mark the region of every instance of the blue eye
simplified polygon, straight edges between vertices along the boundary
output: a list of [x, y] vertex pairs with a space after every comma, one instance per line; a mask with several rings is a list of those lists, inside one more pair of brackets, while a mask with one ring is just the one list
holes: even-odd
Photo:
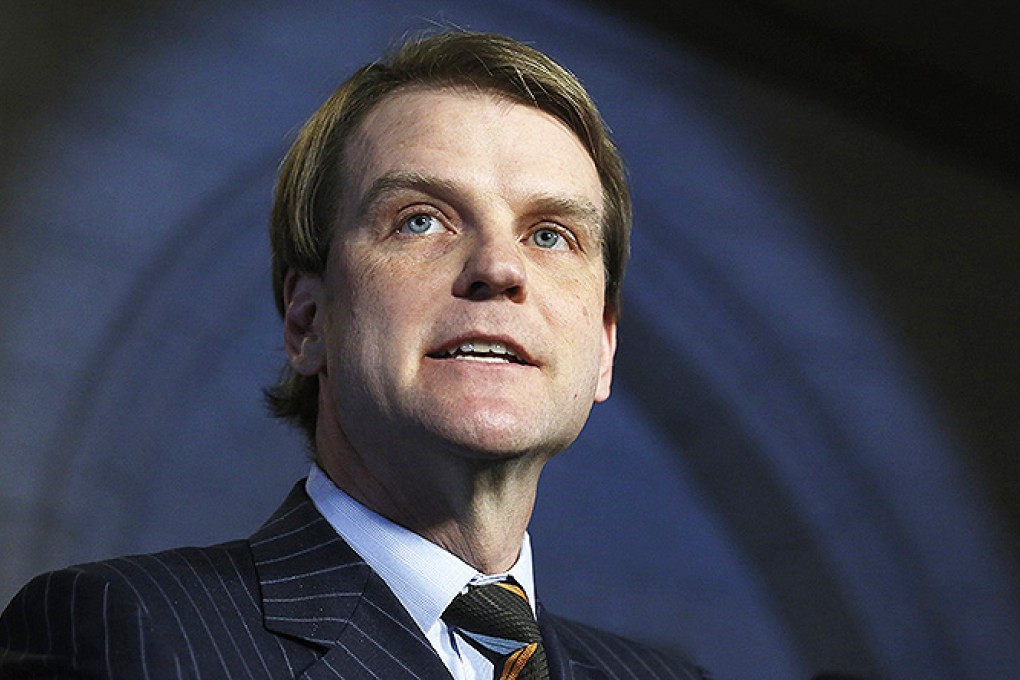
[[401, 233], [406, 233], [416, 235], [422, 235], [430, 233], [442, 228], [442, 224], [439, 219], [432, 215], [422, 213], [418, 213], [404, 220], [398, 230]]
[[561, 249], [567, 246], [566, 241], [562, 234], [551, 228], [542, 228], [535, 231], [531, 238], [532, 242], [538, 247], [548, 249]]

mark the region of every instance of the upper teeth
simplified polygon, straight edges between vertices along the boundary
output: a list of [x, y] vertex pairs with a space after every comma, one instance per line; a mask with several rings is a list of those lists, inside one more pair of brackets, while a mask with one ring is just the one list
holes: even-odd
[[476, 341], [464, 342], [456, 348], [447, 351], [451, 355], [458, 351], [462, 353], [469, 354], [475, 353], [482, 354], [488, 353], [500, 355], [507, 355], [517, 357], [516, 353], [501, 342], [489, 342], [482, 340], [474, 340]]

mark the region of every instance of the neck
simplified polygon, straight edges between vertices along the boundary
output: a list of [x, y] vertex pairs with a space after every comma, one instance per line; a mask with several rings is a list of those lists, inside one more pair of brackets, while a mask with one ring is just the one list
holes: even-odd
[[484, 574], [507, 572], [516, 562], [533, 507], [540, 473], [546, 458], [535, 454], [510, 457], [474, 456], [448, 451], [387, 451], [385, 455], [371, 455], [352, 445], [335, 418], [320, 417], [317, 435], [317, 462], [336, 485], [366, 507], [438, 545]]

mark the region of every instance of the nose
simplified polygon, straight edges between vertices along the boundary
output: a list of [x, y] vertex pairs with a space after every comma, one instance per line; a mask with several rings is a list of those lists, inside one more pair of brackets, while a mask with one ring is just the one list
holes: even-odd
[[514, 235], [476, 234], [469, 245], [462, 269], [454, 284], [454, 296], [478, 301], [504, 297], [514, 302], [524, 302], [527, 294], [527, 279], [526, 262], [519, 243]]

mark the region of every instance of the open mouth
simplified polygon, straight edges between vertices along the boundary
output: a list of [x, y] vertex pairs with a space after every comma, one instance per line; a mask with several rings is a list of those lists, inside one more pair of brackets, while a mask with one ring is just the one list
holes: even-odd
[[518, 351], [504, 343], [495, 341], [469, 340], [428, 354], [429, 357], [437, 359], [452, 359], [493, 363], [531, 365], [530, 362], [521, 357]]

